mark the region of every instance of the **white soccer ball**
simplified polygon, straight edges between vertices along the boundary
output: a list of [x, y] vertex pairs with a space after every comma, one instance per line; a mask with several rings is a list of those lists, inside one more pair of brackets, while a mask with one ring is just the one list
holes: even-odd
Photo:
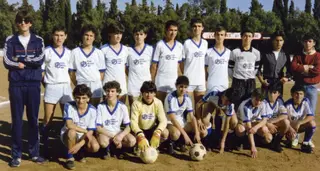
[[189, 152], [189, 154], [192, 160], [199, 161], [203, 160], [206, 154], [206, 150], [204, 146], [202, 144], [198, 143], [194, 144], [193, 145], [190, 149]]
[[143, 162], [147, 164], [149, 164], [154, 163], [157, 159], [158, 155], [158, 151], [156, 149], [152, 147], [148, 147], [145, 151], [140, 153], [140, 157]]

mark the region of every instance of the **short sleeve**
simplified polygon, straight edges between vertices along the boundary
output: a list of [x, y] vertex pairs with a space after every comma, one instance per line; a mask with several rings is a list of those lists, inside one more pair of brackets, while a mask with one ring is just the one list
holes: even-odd
[[72, 112], [70, 112], [71, 105], [68, 103], [66, 103], [64, 107], [64, 111], [63, 118], [65, 120], [72, 120], [73, 116], [72, 117]]
[[228, 115], [228, 117], [233, 115], [234, 113], [234, 104], [233, 103], [231, 104], [226, 106], [225, 113], [227, 117]]
[[173, 107], [174, 103], [173, 96], [172, 97], [169, 93], [165, 99], [164, 106], [165, 111], [167, 114], [176, 113], [176, 112]]
[[159, 62], [159, 60], [161, 53], [161, 48], [160, 43], [157, 43], [157, 44], [153, 52], [152, 58], [152, 62], [157, 63]]
[[76, 67], [75, 61], [76, 63], [75, 58], [76, 54], [75, 56], [75, 50], [72, 50], [69, 62], [69, 71], [76, 71], [77, 68]]
[[101, 104], [99, 104], [97, 108], [97, 113], [96, 126], [103, 126], [102, 115], [102, 109], [103, 105]]
[[250, 116], [251, 110], [245, 106], [241, 108], [239, 106], [239, 114], [240, 114], [239, 118], [242, 122], [247, 123], [245, 122], [249, 122], [251, 121], [251, 117]]
[[104, 72], [106, 69], [105, 59], [104, 55], [102, 51], [97, 49], [98, 51], [97, 55], [98, 53], [98, 61], [97, 62], [98, 68], [100, 72]]
[[91, 110], [90, 113], [91, 111], [90, 115], [91, 113], [90, 117], [89, 124], [87, 128], [87, 130], [96, 130], [96, 125], [97, 113], [96, 109], [92, 108], [89, 110]]

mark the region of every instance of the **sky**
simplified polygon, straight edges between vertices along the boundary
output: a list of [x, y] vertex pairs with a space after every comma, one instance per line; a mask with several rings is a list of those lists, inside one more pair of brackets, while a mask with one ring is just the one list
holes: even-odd
[[[242, 11], [247, 12], [245, 11], [249, 11], [250, 3], [251, 5], [251, 0], [227, 0], [227, 4], [228, 8], [238, 8]], [[273, 0], [259, 0], [265, 10], [272, 10]], [[305, 6], [305, 0], [293, 0], [295, 4], [295, 7], [301, 10], [304, 10]], [[127, 2], [131, 3], [131, 0], [118, 0], [118, 7], [121, 11], [122, 10], [125, 8], [125, 3]], [[36, 11], [39, 7], [39, 0], [29, 0], [29, 4], [30, 2], [34, 7]], [[180, 5], [184, 3], [188, 2], [188, 0], [172, 0], [173, 4], [177, 4], [178, 3]], [[72, 10], [74, 13], [76, 10], [76, 4], [77, 0], [71, 0]], [[153, 0], [156, 6], [159, 5], [163, 5], [164, 1], [165, 0]], [[20, 3], [23, 1], [21, 0], [8, 0], [8, 1], [10, 4], [18, 2]], [[107, 4], [108, 7], [110, 0], [103, 0], [103, 2]], [[137, 0], [137, 3], [141, 3], [141, 0]], [[148, 0], [148, 3], [152, 2], [150, 1], [152, 0]], [[314, 0], [312, 0], [312, 5], [314, 2]]]

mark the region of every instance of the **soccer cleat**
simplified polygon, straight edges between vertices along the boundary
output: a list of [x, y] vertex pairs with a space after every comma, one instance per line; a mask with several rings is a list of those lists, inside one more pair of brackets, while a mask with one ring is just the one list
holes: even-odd
[[169, 142], [168, 144], [168, 148], [167, 151], [168, 149], [168, 154], [173, 155], [175, 153], [174, 150], [174, 146], [173, 142]]
[[313, 149], [309, 143], [310, 142], [303, 142], [301, 146], [301, 151], [307, 153], [312, 153]]
[[309, 142], [309, 145], [313, 148], [315, 148], [315, 146], [313, 142], [312, 141], [311, 139]]
[[32, 157], [31, 160], [32, 161], [38, 164], [44, 164], [46, 161], [47, 160], [39, 156], [37, 157]]
[[297, 134], [295, 138], [291, 143], [292, 147], [297, 147], [299, 143], [299, 134]]
[[14, 160], [13, 158], [9, 164], [10, 167], [19, 167], [21, 163], [21, 158], [14, 158]]
[[67, 160], [65, 164], [65, 167], [70, 170], [71, 170], [75, 169], [75, 165], [73, 160]]

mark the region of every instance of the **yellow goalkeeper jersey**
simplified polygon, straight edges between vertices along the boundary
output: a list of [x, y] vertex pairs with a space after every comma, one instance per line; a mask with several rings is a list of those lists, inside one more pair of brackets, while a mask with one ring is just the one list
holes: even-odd
[[158, 99], [154, 97], [154, 101], [152, 104], [148, 105], [142, 102], [141, 96], [138, 100], [134, 101], [131, 107], [131, 128], [132, 130], [135, 134], [143, 130], [148, 130], [154, 127], [155, 126], [162, 131], [166, 128], [167, 124], [167, 118], [166, 118], [162, 102]]

